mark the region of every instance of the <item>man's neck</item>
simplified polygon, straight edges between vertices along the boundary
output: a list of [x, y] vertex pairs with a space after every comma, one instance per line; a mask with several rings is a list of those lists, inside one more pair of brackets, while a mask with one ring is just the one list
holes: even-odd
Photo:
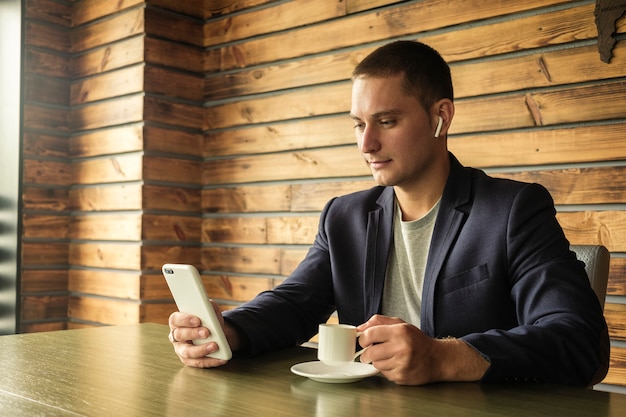
[[450, 169], [449, 159], [446, 164], [441, 164], [439, 170], [428, 177], [409, 186], [395, 186], [394, 189], [398, 203], [402, 212], [402, 221], [410, 221], [419, 219], [426, 215], [440, 199], [446, 184]]

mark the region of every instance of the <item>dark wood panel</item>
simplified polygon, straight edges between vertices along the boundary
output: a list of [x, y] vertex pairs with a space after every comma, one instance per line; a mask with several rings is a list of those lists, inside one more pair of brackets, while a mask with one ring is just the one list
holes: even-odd
[[56, 107], [48, 107], [42, 104], [26, 103], [23, 106], [23, 125], [25, 129], [29, 129], [47, 131], [55, 131], [61, 133], [69, 132], [70, 113], [68, 108]]
[[609, 335], [611, 340], [617, 340], [626, 341], [626, 305], [620, 304], [607, 303], [604, 309], [604, 313], [609, 330]]
[[626, 296], [626, 258], [620, 257], [612, 257], [610, 263], [610, 275], [607, 290], [607, 295]]
[[177, 311], [175, 304], [171, 303], [151, 303], [147, 304], [142, 304], [140, 307], [140, 316], [139, 323], [151, 323], [168, 324], [168, 320], [169, 316], [172, 312]]
[[24, 46], [33, 46], [46, 49], [52, 51], [64, 53], [71, 53], [71, 33], [69, 28], [63, 26], [47, 24], [46, 22], [42, 22], [30, 20], [25, 20], [24, 25]]
[[68, 265], [68, 255], [69, 245], [64, 241], [42, 242], [36, 242], [22, 241], [22, 264], [28, 266], [37, 266]]
[[35, 210], [53, 211], [58, 212], [67, 210], [69, 206], [68, 190], [66, 188], [58, 187], [42, 187], [24, 186], [22, 192], [22, 206], [24, 211]]
[[66, 292], [68, 288], [68, 270], [38, 270], [22, 270], [21, 274], [20, 287], [22, 294], [35, 293], [55, 293]]
[[147, 3], [148, 7], [156, 7], [161, 8], [183, 14], [196, 17], [201, 19], [205, 19], [209, 17], [207, 9], [211, 7], [215, 0], [189, 1], [180, 2], [182, 1], [160, 0], [148, 0]]
[[180, 14], [153, 7], [149, 7], [145, 9], [146, 20], [145, 31], [146, 35], [154, 37], [168, 39], [184, 44], [202, 46], [203, 40], [203, 28], [204, 24], [201, 20]]
[[69, 236], [67, 232], [69, 221], [68, 215], [53, 215], [24, 213], [22, 216], [22, 224], [24, 232], [22, 234], [23, 238], [30, 239], [34, 238], [49, 239], [65, 239]]
[[171, 212], [186, 212], [199, 214], [201, 210], [201, 191], [197, 188], [185, 188], [178, 186], [171, 187], [151, 185], [144, 185], [143, 190], [143, 210], [163, 210]]
[[171, 246], [173, 245], [152, 245], [148, 243], [144, 243], [141, 249], [141, 270], [160, 270], [164, 263], [182, 263], [200, 266], [201, 250], [199, 245]]
[[202, 219], [198, 216], [186, 216], [164, 215], [144, 214], [142, 217], [142, 239], [153, 241], [169, 241], [192, 242], [200, 242]]
[[64, 319], [66, 316], [68, 305], [68, 299], [67, 295], [47, 295], [37, 296], [29, 295], [21, 297], [21, 315], [20, 319], [30, 321], [30, 320], [57, 319]]
[[144, 160], [143, 173], [145, 180], [162, 181], [172, 183], [183, 183], [197, 185], [201, 185], [201, 175], [202, 165], [200, 161], [174, 158], [145, 156]]
[[69, 55], [58, 53], [31, 47], [24, 47], [23, 52], [24, 65], [23, 69], [25, 73], [29, 73], [70, 79], [72, 74], [72, 61]]
[[44, 332], [62, 330], [68, 330], [68, 324], [65, 318], [61, 320], [63, 321], [41, 322], [22, 323], [20, 326], [20, 333], [27, 333]]
[[624, 381], [626, 381], [626, 349], [617, 347], [611, 348], [610, 366], [608, 374], [606, 378], [601, 382], [608, 384], [622, 385], [626, 385]]
[[165, 68], [148, 65], [144, 68], [145, 78], [145, 92], [149, 93], [162, 95], [170, 97], [198, 101], [202, 101], [203, 97], [203, 77], [200, 75], [190, 74]]
[[23, 132], [23, 141], [22, 148], [23, 156], [56, 157], [63, 158], [67, 157], [69, 149], [69, 138], [65, 135], [51, 135], [29, 131]]
[[[208, 4], [206, 4], [204, 8], [205, 18], [214, 18], [254, 7], [273, 3], [281, 0], [208, 0]], [[162, 2], [167, 0], [158, 0]]]
[[200, 74], [203, 73], [205, 64], [203, 55], [203, 50], [199, 47], [147, 36], [144, 40], [145, 52], [145, 62], [151, 64], [162, 65], [167, 67], [180, 69]]
[[69, 163], [63, 162], [43, 160], [23, 159], [23, 182], [27, 184], [58, 185], [62, 186], [71, 184], [72, 180]]
[[70, 27], [72, 19], [72, 12], [73, 8], [70, 4], [66, 4], [48, 0], [27, 0], [21, 3], [24, 3], [24, 15], [26, 19], [52, 23], [61, 26]]
[[184, 103], [163, 97], [147, 96], [145, 99], [144, 121], [154, 122], [158, 124], [164, 124], [186, 128], [194, 129], [200, 131], [206, 129], [204, 118], [205, 111], [200, 102], [192, 104]]
[[162, 274], [160, 273], [153, 274], [142, 274], [140, 278], [140, 298], [143, 300], [158, 300], [171, 299], [171, 293]]
[[150, 152], [156, 152], [160, 153], [192, 156], [198, 158], [200, 157], [199, 149], [202, 148], [203, 135], [200, 133], [191, 132], [184, 130], [178, 130], [174, 128], [163, 128], [152, 126], [145, 126], [143, 136], [143, 149]]
[[44, 77], [37, 75], [26, 74], [24, 77], [24, 101], [37, 102], [52, 105], [68, 106], [70, 104], [69, 83], [65, 80], [60, 78]]

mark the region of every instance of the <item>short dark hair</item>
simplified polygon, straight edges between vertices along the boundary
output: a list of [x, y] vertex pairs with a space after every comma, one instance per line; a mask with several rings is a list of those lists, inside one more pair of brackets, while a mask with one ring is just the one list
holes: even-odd
[[389, 77], [404, 73], [404, 84], [408, 94], [415, 96], [427, 112], [436, 101], [443, 98], [454, 99], [452, 82], [449, 66], [437, 51], [428, 45], [415, 41], [396, 41], [378, 48], [361, 61], [355, 68], [352, 75], [353, 79], [364, 76], [379, 77]]

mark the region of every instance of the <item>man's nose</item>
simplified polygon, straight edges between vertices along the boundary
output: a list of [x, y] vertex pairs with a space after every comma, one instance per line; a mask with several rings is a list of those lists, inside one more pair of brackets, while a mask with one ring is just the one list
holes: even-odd
[[368, 126], [363, 130], [361, 138], [361, 153], [370, 153], [378, 151], [380, 148], [380, 143], [379, 139], [378, 134], [375, 128]]

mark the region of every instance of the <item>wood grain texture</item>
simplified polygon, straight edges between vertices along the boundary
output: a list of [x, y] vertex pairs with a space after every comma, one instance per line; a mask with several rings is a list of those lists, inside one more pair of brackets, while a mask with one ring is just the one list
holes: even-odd
[[143, 150], [143, 133], [141, 124], [132, 124], [116, 127], [112, 127], [100, 130], [84, 133], [80, 133], [72, 136], [69, 141], [70, 147], [70, 155], [76, 157], [87, 157], [123, 153]]
[[145, 49], [145, 43], [142, 37], [138, 36], [120, 40], [114, 43], [104, 45], [84, 52], [78, 55], [73, 56], [73, 72], [75, 77], [85, 77], [136, 64], [143, 62]]
[[593, 244], [600, 244], [605, 246], [611, 251], [622, 252], [626, 251], [626, 212], [622, 211], [607, 210], [605, 211], [592, 211], [566, 212], [558, 213], [557, 218], [564, 230], [571, 244], [583, 244], [583, 242]]
[[143, 34], [145, 29], [144, 9], [140, 7], [128, 9], [120, 13], [113, 14], [107, 19], [101, 19], [91, 24], [76, 26], [72, 32], [72, 51], [75, 53], [101, 46], [131, 37]]
[[626, 258], [620, 257], [612, 257], [610, 263], [610, 275], [607, 290], [607, 295], [626, 296]]
[[74, 163], [71, 168], [71, 173], [74, 184], [97, 184], [119, 182], [137, 181], [142, 179], [143, 175], [142, 169], [143, 165], [143, 157], [139, 154], [121, 154], [104, 158], [90, 159]]
[[119, 0], [115, 2], [104, 2], [97, 0], [85, 0], [75, 4], [72, 8], [72, 22], [73, 26], [80, 26], [101, 18], [116, 14], [129, 8], [143, 5], [144, 0]]
[[[221, 54], [220, 68], [213, 68], [213, 71], [238, 68], [294, 58], [329, 50], [365, 44], [392, 38], [424, 32], [435, 29], [469, 22], [475, 19], [485, 19], [536, 7], [562, 3], [564, 1], [536, 1], [520, 3], [501, 1], [488, 3], [475, 0], [463, 2], [453, 7], [444, 2], [435, 1], [423, 2], [361, 14], [285, 32], [278, 32], [269, 37], [254, 38], [246, 42], [225, 47], [223, 51], [208, 51]], [[498, 53], [549, 44], [554, 38], [554, 33], [562, 33], [562, 22], [556, 16], [552, 22], [542, 20], [538, 17], [534, 24], [544, 30], [534, 30], [533, 44], [520, 46], [519, 42], [512, 33], [504, 35], [513, 41], [495, 52]], [[576, 23], [586, 29], [588, 39], [596, 36], [595, 28], [593, 24], [593, 7], [589, 6], [577, 13], [585, 20]], [[490, 53], [473, 44], [476, 40], [472, 39], [460, 44], [452, 43], [454, 47], [471, 51], [470, 57], [486, 56]], [[420, 38], [445, 52], [446, 48], [426, 37]], [[576, 25], [570, 25], [569, 29], [576, 35], [579, 31]], [[479, 40], [484, 46], [493, 37]], [[273, 48], [272, 45], [281, 45], [281, 48]], [[351, 36], [344, 35], [351, 32]]]

